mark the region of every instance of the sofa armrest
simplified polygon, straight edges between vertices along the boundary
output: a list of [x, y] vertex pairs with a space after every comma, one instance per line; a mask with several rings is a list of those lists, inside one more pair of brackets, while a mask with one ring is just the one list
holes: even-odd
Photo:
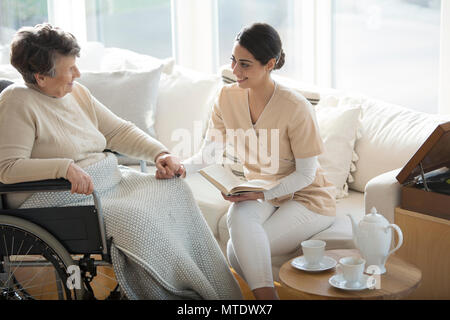
[[379, 175], [373, 178], [366, 184], [364, 197], [366, 213], [369, 213], [372, 207], [375, 207], [379, 213], [383, 215], [390, 223], [394, 223], [394, 208], [400, 205], [401, 195], [401, 186], [395, 178], [402, 168], [399, 168]]

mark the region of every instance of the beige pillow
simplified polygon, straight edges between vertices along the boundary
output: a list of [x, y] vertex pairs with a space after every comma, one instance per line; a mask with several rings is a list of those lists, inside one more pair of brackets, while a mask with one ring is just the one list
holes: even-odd
[[327, 179], [334, 184], [336, 188], [336, 198], [342, 198], [348, 196], [348, 188], [347, 181], [351, 176], [350, 172], [357, 169], [352, 162], [357, 160], [357, 156], [354, 152], [354, 148], [360, 122], [361, 109], [360, 105], [354, 104], [343, 105], [339, 103], [337, 98], [331, 96], [323, 98], [316, 108], [316, 114], [321, 136], [324, 143], [325, 151], [318, 157], [320, 165], [324, 169]]

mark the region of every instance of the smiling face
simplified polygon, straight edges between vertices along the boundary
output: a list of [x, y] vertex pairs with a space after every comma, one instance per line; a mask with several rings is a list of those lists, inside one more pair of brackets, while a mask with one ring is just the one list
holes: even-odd
[[266, 65], [262, 65], [247, 49], [242, 46], [237, 42], [235, 42], [233, 49], [231, 60], [231, 67], [235, 76], [236, 76], [239, 87], [244, 88], [256, 88], [266, 83], [266, 81], [270, 81], [270, 72], [274, 66], [275, 59], [271, 59]]
[[55, 63], [55, 76], [51, 77], [47, 75], [37, 74], [35, 76], [37, 83], [37, 85], [41, 91], [50, 96], [60, 98], [71, 92], [73, 87], [73, 83], [75, 79], [80, 77], [80, 73], [76, 65], [76, 56], [64, 56], [58, 54]]

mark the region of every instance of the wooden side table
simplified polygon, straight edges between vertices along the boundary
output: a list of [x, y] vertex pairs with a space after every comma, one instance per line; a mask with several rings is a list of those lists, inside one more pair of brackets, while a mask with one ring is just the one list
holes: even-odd
[[420, 213], [406, 210], [399, 208], [395, 208], [395, 222], [402, 230], [404, 239], [404, 243], [396, 253], [396, 255], [416, 265], [422, 270], [423, 278], [421, 285], [409, 298], [414, 299], [450, 299], [450, 220], [443, 219]]
[[[306, 272], [295, 268], [291, 266], [292, 259], [283, 264], [280, 270], [279, 275], [282, 286], [285, 286], [298, 293], [298, 299], [400, 299], [407, 296], [418, 287], [422, 277], [421, 271], [413, 265], [392, 254], [388, 259], [386, 265], [387, 272], [380, 276], [380, 289], [366, 289], [358, 291], [349, 291], [336, 288], [330, 285], [328, 281], [330, 277], [337, 273], [335, 268], [322, 272]], [[352, 249], [344, 249], [342, 250], [330, 250], [325, 252], [325, 255], [333, 258], [338, 262], [340, 258], [347, 256], [360, 256], [358, 250]]]

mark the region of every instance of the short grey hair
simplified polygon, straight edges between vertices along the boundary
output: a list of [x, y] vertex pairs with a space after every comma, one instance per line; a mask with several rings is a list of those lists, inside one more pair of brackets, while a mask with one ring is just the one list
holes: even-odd
[[52, 77], [56, 76], [55, 62], [58, 54], [65, 56], [75, 56], [79, 57], [80, 49], [76, 39], [72, 34], [52, 25], [47, 23], [43, 24], [39, 24], [34, 27], [24, 27], [18, 30], [13, 39], [11, 45], [11, 49], [10, 62], [21, 74], [25, 82], [30, 83], [37, 83], [34, 75], [36, 73]]

